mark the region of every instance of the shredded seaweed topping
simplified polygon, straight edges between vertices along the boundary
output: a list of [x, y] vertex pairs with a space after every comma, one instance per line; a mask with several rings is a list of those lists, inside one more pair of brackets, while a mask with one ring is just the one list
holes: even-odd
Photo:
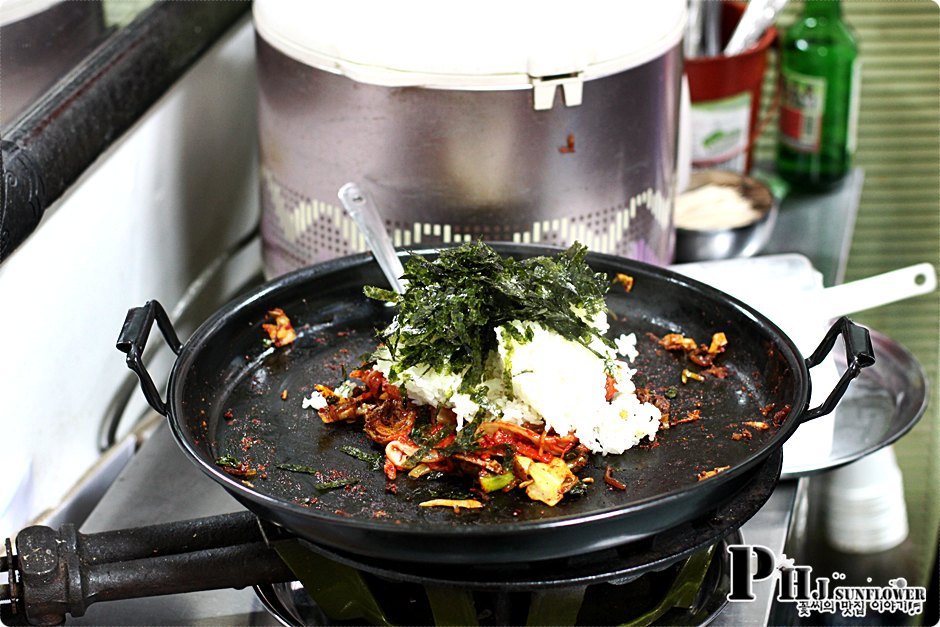
[[380, 335], [399, 371], [421, 364], [442, 372], [464, 373], [460, 390], [466, 393], [482, 382], [486, 355], [497, 346], [496, 328], [502, 326], [519, 342], [531, 341], [531, 328], [506, 325], [514, 320], [535, 322], [567, 339], [588, 346], [596, 337], [611, 345], [589, 322], [599, 312], [605, 309], [604, 296], [610, 284], [604, 274], [594, 272], [585, 262], [586, 247], [577, 243], [553, 258], [537, 257], [520, 260], [502, 257], [494, 250], [480, 241], [442, 251], [433, 261], [417, 254], [406, 260], [404, 279], [407, 287], [403, 295], [369, 285], [364, 291], [368, 297], [397, 304], [399, 310], [393, 321]]
[[415, 440], [415, 443], [419, 445], [418, 450], [407, 458], [402, 465], [406, 468], [414, 468], [435, 446], [455, 432], [454, 426], [450, 426], [429, 434], [421, 440]]
[[321, 492], [329, 491], [348, 486], [357, 484], [360, 481], [356, 478], [345, 478], [332, 481], [322, 482], [314, 484], [315, 489]]
[[[325, 492], [337, 489], [343, 487], [357, 484], [360, 479], [353, 477], [341, 478], [329, 481], [316, 482], [313, 487], [318, 491]], [[297, 464], [283, 463], [275, 465], [277, 468], [285, 471], [313, 475], [318, 477], [323, 475], [318, 469], [308, 466]]]
[[344, 453], [362, 461], [367, 462], [371, 470], [376, 471], [381, 469], [384, 461], [384, 455], [377, 453], [370, 453], [350, 445], [345, 445], [339, 448]]
[[308, 466], [296, 464], [284, 463], [275, 465], [277, 468], [285, 471], [315, 475], [321, 474], [318, 469]]

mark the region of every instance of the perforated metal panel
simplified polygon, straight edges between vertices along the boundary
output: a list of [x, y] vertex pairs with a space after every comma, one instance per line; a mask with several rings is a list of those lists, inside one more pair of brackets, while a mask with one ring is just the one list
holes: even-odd
[[[647, 260], [657, 258], [654, 242], [671, 237], [672, 199], [650, 189], [646, 189], [622, 204], [596, 211], [542, 220], [527, 220], [507, 213], [500, 221], [450, 222], [435, 221], [385, 220], [395, 247], [459, 243], [476, 240], [533, 243], [566, 246], [578, 241], [594, 251]], [[336, 204], [310, 198], [280, 183], [269, 169], [262, 168], [261, 182], [262, 204], [262, 229], [265, 239], [265, 264], [269, 274], [276, 275], [313, 262], [366, 251], [367, 245], [359, 230], [343, 209]]]

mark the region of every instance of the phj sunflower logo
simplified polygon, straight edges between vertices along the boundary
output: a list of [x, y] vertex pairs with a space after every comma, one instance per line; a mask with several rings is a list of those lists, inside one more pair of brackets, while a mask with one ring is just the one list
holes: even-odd
[[834, 614], [838, 612], [844, 617], [865, 617], [869, 610], [878, 613], [894, 613], [901, 612], [913, 616], [921, 614], [926, 600], [926, 588], [919, 586], [908, 586], [904, 578], [891, 579], [883, 586], [848, 586], [837, 583], [845, 579], [845, 574], [836, 572], [830, 577], [813, 577], [812, 566], [797, 565], [783, 553], [778, 560], [769, 548], [759, 545], [731, 545], [726, 548], [730, 555], [730, 591], [726, 597], [732, 602], [754, 601], [753, 583], [777, 575], [776, 601], [795, 604], [800, 617], [807, 617], [813, 612]]

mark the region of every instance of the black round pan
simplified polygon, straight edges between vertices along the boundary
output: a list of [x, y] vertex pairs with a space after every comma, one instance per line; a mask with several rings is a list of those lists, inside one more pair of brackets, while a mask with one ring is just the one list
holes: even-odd
[[[315, 384], [337, 385], [376, 346], [375, 330], [386, 325], [394, 310], [363, 295], [363, 285], [387, 285], [378, 266], [368, 254], [340, 259], [283, 275], [220, 309], [181, 346], [157, 302], [130, 311], [117, 345], [140, 378], [149, 403], [168, 417], [180, 446], [204, 472], [257, 514], [317, 543], [365, 556], [420, 562], [451, 563], [501, 563], [556, 558], [619, 545], [689, 521], [731, 500], [762, 461], [783, 445], [800, 423], [831, 411], [852, 378], [874, 359], [867, 332], [844, 319], [833, 327], [815, 354], [805, 361], [791, 340], [766, 318], [726, 294], [661, 268], [621, 258], [591, 253], [586, 260], [597, 272], [630, 274], [635, 280], [630, 293], [615, 283], [608, 296], [612, 336], [635, 332], [640, 355], [634, 363], [636, 385], [659, 391], [674, 390], [671, 409], [673, 420], [701, 416], [660, 431], [653, 443], [636, 447], [621, 455], [595, 455], [579, 476], [595, 479], [585, 494], [551, 507], [530, 500], [520, 491], [492, 494], [481, 510], [419, 507], [418, 503], [433, 498], [468, 497], [466, 481], [399, 478], [390, 489], [382, 472], [343, 451], [344, 446], [381, 454], [357, 424], [323, 424], [314, 410], [301, 407]], [[730, 343], [717, 362], [728, 370], [728, 377], [680, 382], [682, 369], [691, 367], [685, 356], [663, 350], [653, 339], [675, 331], [705, 344], [720, 330]], [[170, 375], [167, 400], [164, 404], [139, 358], [155, 318], [178, 357]], [[809, 368], [824, 358], [841, 333], [850, 364], [827, 402], [811, 410]], [[300, 336], [293, 344], [278, 348], [264, 346], [266, 313], [278, 307], [288, 314]], [[556, 254], [558, 249], [505, 244], [493, 246], [503, 254], [519, 257]], [[215, 462], [226, 455], [260, 470], [250, 478], [233, 477]], [[612, 489], [602, 479], [608, 466], [627, 490]], [[337, 480], [357, 482], [334, 490], [318, 490], [315, 485]], [[301, 465], [316, 474], [305, 474], [277, 468], [285, 464]], [[744, 426], [744, 421], [764, 422], [768, 430]], [[702, 480], [700, 474], [720, 468], [725, 470]]]

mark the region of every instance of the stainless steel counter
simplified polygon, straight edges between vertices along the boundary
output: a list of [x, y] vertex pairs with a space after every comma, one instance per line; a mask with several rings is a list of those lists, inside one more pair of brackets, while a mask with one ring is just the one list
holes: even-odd
[[769, 242], [762, 254], [789, 253], [799, 253], [805, 255], [823, 276], [825, 286], [843, 283], [864, 180], [864, 170], [855, 167], [837, 187], [824, 194], [790, 194], [782, 201], [776, 225]]

